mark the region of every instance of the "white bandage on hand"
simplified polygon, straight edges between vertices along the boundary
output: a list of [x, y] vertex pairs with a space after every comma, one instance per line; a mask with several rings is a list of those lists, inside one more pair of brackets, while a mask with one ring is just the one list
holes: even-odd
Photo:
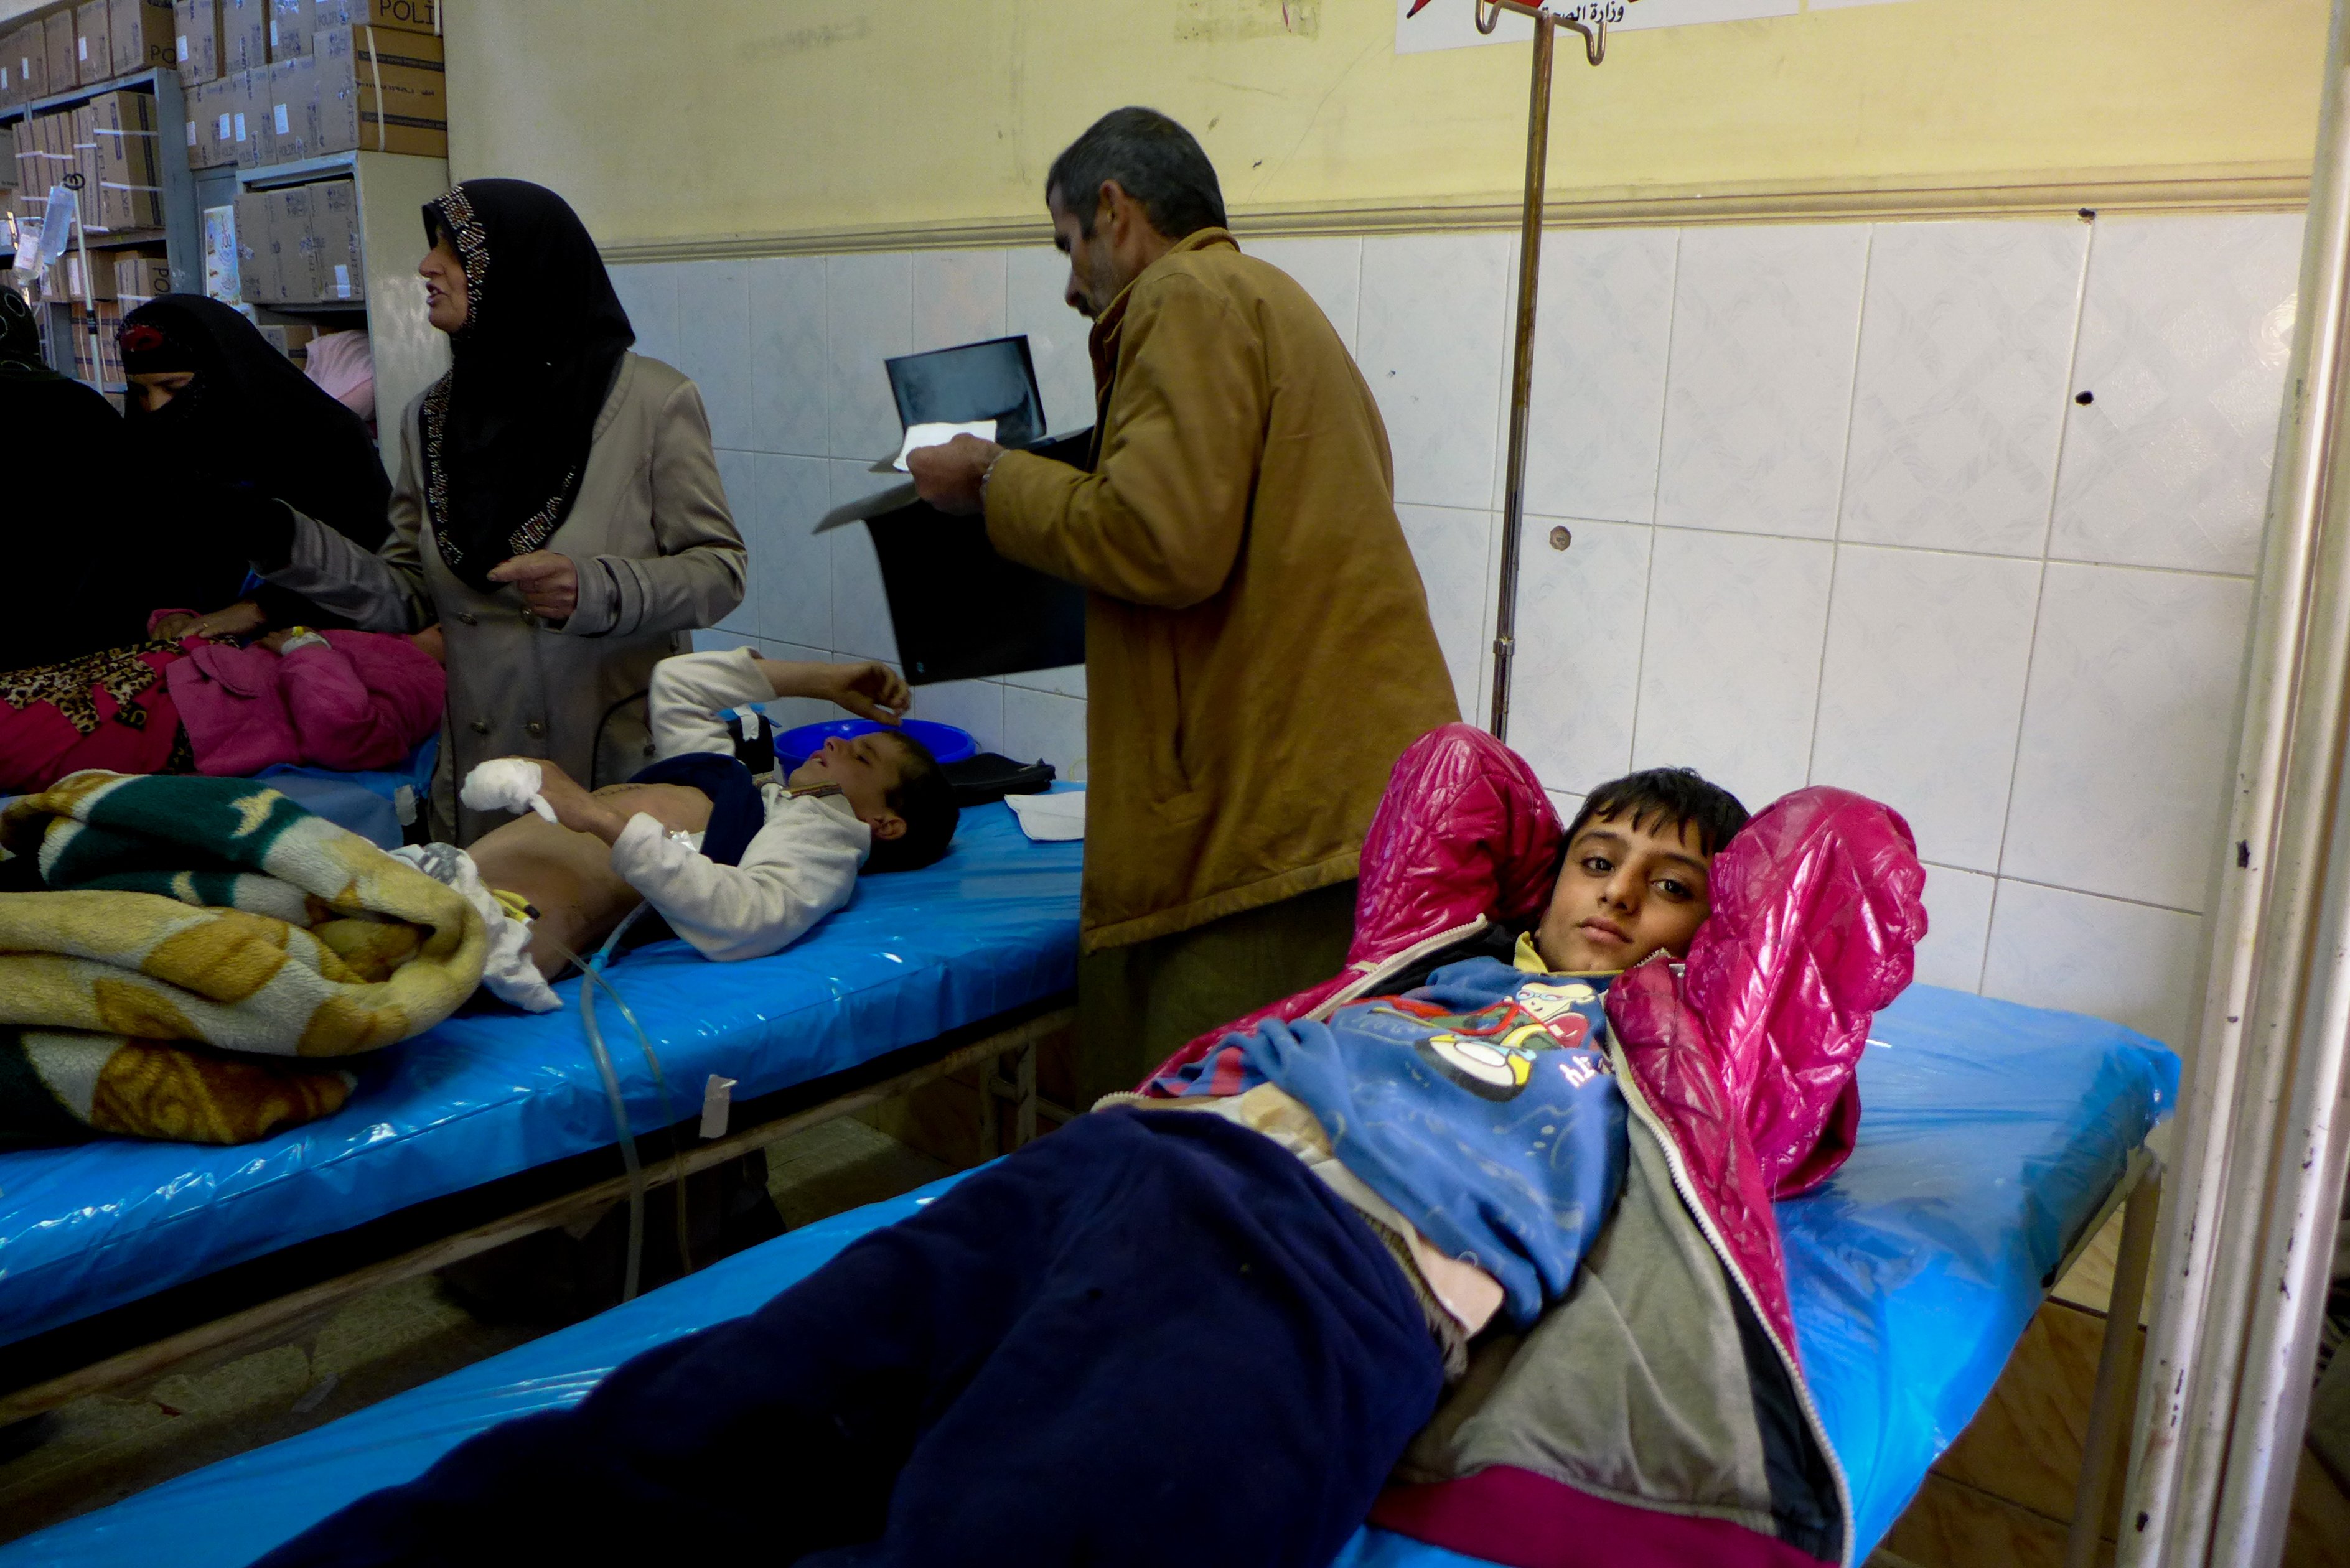
[[494, 759], [476, 765], [467, 775], [461, 789], [461, 800], [465, 805], [478, 811], [502, 810], [515, 812], [532, 810], [550, 824], [556, 822], [556, 815], [540, 793], [545, 777], [538, 763], [526, 758]]

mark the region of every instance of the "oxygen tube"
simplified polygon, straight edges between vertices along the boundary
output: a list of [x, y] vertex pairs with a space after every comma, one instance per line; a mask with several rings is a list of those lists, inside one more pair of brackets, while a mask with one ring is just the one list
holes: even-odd
[[[584, 1032], [613, 1116], [628, 1186], [628, 1231], [621, 1302], [632, 1301], [639, 1292], [647, 1183], [616, 1069], [603, 1037], [596, 1013], [596, 992], [599, 988], [609, 997], [637, 1037], [661, 1098], [664, 1124], [674, 1139], [675, 1110], [660, 1059], [639, 1021], [602, 973], [620, 939], [650, 906], [641, 903], [619, 923], [591, 959], [584, 961], [549, 935], [548, 944], [583, 976], [580, 998]], [[686, 1272], [693, 1271], [688, 1234], [688, 1205], [682, 1174], [672, 1183], [677, 1209], [677, 1242], [681, 1263]]]

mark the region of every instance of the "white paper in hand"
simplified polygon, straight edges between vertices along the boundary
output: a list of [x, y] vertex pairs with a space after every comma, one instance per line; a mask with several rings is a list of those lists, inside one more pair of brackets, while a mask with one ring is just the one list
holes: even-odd
[[1013, 810], [1025, 836], [1035, 842], [1077, 840], [1085, 837], [1086, 792], [1078, 789], [1045, 794], [1006, 795], [1005, 804]]
[[971, 434], [983, 441], [993, 441], [997, 423], [994, 418], [960, 423], [941, 422], [917, 423], [907, 429], [903, 441], [892, 465], [899, 472], [909, 472], [908, 455], [914, 450], [945, 444], [960, 434]]

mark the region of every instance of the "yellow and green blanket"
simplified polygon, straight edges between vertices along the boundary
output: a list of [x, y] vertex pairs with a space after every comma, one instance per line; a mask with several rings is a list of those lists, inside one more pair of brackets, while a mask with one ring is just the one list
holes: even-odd
[[338, 1110], [356, 1082], [348, 1072], [308, 1064], [371, 1051], [432, 1028], [464, 1001], [478, 982], [486, 944], [481, 919], [455, 891], [253, 780], [130, 775], [78, 773], [0, 813], [0, 1147], [57, 1143], [110, 1134], [217, 1144], [246, 1142]]

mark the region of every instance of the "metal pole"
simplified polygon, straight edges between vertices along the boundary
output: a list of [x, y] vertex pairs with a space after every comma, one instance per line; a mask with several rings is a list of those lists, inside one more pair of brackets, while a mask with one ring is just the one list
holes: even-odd
[[1555, 19], [1546, 11], [1535, 15], [1526, 171], [1523, 209], [1502, 551], [1493, 648], [1493, 681], [1489, 728], [1497, 740], [1506, 740], [1523, 502], [1523, 485], [1530, 419], [1542, 223], [1544, 210]]
[[2314, 1315], [2304, 1275], [2274, 1263], [2309, 1229], [2312, 1195], [2330, 1176], [2334, 1202], [2341, 1193], [2339, 1136], [2328, 1137], [2326, 1089], [2340, 1090], [2344, 938], [2325, 907], [2341, 897], [2334, 855], [2342, 750], [2350, 724], [2350, 526], [2330, 479], [2346, 441], [2344, 327], [2350, 275], [2350, 65], [2345, 55], [2349, 0], [2336, 0], [2324, 80], [2323, 110], [2303, 254], [2293, 369], [2280, 434], [2245, 683], [2244, 720], [2230, 823], [2215, 888], [2205, 1012], [2157, 1272], [2162, 1285], [2151, 1327], [2117, 1562], [2122, 1567], [2253, 1561], [2265, 1527], [2214, 1537], [2223, 1485], [2236, 1523], [2281, 1519], [2293, 1469], [2276, 1464], [2281, 1432], [2297, 1441], [2305, 1388], [2292, 1394], [2293, 1376], [2306, 1376]]

